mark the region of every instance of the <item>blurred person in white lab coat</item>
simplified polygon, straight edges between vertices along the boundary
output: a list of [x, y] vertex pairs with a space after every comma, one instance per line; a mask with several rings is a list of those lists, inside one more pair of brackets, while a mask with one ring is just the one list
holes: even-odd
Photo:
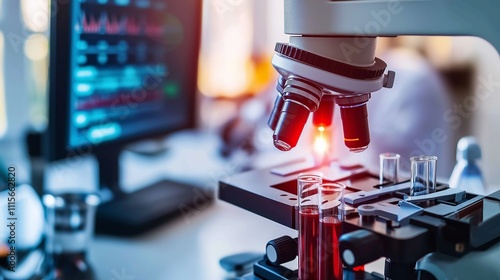
[[391, 48], [379, 57], [387, 63], [388, 69], [396, 72], [396, 79], [393, 89], [385, 89], [372, 93], [368, 106], [368, 116], [370, 128], [371, 143], [367, 150], [358, 154], [354, 154], [348, 151], [343, 142], [343, 135], [338, 107], [335, 112], [332, 153], [334, 158], [338, 158], [340, 163], [347, 164], [361, 163], [368, 167], [373, 173], [378, 174], [379, 162], [379, 154], [387, 152], [400, 154], [400, 171], [403, 176], [410, 176], [410, 157], [417, 155], [434, 155], [438, 157], [437, 172], [438, 178], [448, 179], [455, 162], [453, 150], [454, 146], [452, 132], [444, 114], [451, 106], [450, 98], [441, 78], [435, 68], [416, 50], [407, 48]]

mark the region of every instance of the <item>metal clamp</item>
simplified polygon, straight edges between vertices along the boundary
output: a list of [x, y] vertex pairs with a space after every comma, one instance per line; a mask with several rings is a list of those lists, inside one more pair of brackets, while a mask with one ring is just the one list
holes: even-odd
[[453, 188], [450, 188], [445, 190], [429, 194], [416, 196], [411, 196], [405, 197], [405, 201], [408, 202], [414, 203], [432, 200], [437, 200], [437, 199], [455, 202], [459, 202], [463, 200], [465, 197], [466, 192], [462, 190]]

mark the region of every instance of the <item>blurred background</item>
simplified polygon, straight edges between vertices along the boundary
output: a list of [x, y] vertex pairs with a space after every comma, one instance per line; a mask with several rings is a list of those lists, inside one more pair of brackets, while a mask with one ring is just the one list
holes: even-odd
[[[196, 131], [174, 133], [167, 139], [156, 139], [159, 146], [165, 141], [173, 147], [170, 160], [138, 157], [126, 153], [120, 160], [134, 162], [127, 165], [122, 180], [124, 187], [130, 190], [168, 172], [173, 178], [217, 189], [217, 180], [231, 174], [252, 168], [264, 168], [306, 156], [314, 152], [313, 133], [311, 126], [307, 127], [296, 149], [287, 153], [277, 152], [272, 143], [272, 132], [267, 126], [267, 120], [276, 96], [275, 88], [277, 75], [271, 64], [275, 43], [289, 41], [283, 33], [283, 3], [279, 0], [207, 0], [203, 2], [202, 42], [199, 57], [198, 79], [191, 82], [197, 84]], [[378, 38], [377, 56], [387, 62], [389, 70], [397, 71], [394, 89], [384, 89], [373, 94], [368, 104], [371, 135], [371, 147], [362, 154], [350, 154], [344, 146], [339, 116], [337, 111], [327, 148], [331, 156], [344, 164], [362, 163], [375, 173], [378, 169], [378, 154], [382, 152], [396, 152], [402, 155], [401, 169], [409, 172], [409, 156], [420, 154], [438, 154], [438, 175], [444, 182], [448, 179], [456, 162], [455, 151], [457, 142], [462, 136], [475, 135], [482, 149], [483, 157], [480, 163], [486, 183], [490, 190], [500, 187], [500, 174], [497, 170], [500, 160], [497, 146], [500, 141], [500, 109], [500, 64], [498, 52], [488, 43], [480, 38], [466, 37], [422, 37], [403, 36], [395, 38]], [[34, 184], [26, 141], [27, 132], [46, 130], [48, 122], [48, 101], [49, 23], [52, 15], [57, 12], [48, 0], [0, 0], [0, 164], [7, 166], [14, 163], [18, 169], [17, 181]], [[77, 162], [51, 164], [46, 171], [46, 183], [53, 189], [77, 184], [91, 190], [97, 190], [95, 159], [86, 157]], [[204, 227], [187, 236], [195, 240], [203, 257], [210, 258], [213, 251], [219, 250], [219, 255], [234, 253], [232, 246], [223, 246], [223, 239], [241, 243], [239, 237], [220, 235], [220, 229], [226, 227], [227, 218], [218, 218], [212, 222], [197, 217], [194, 221]], [[106, 250], [121, 250], [123, 254], [143, 248], [155, 249], [149, 238], [163, 239], [163, 244], [182, 251], [181, 246], [157, 232], [139, 241], [148, 243], [129, 249], [120, 249], [122, 244], [106, 238], [97, 241]], [[262, 245], [284, 229], [268, 221], [266, 232], [258, 230], [251, 243], [245, 244], [243, 250]], [[234, 212], [232, 207], [230, 216], [244, 235], [251, 228], [241, 216], [244, 211]], [[95, 260], [112, 262], [112, 267], [120, 268], [121, 262], [94, 253]], [[147, 164], [148, 169], [139, 177], [128, 171]], [[202, 272], [214, 270], [217, 264], [199, 264]], [[182, 236], [181, 227], [167, 230], [173, 236]], [[203, 243], [205, 236], [219, 236], [210, 244]], [[129, 151], [137, 151], [145, 147], [131, 147]], [[252, 225], [262, 225], [262, 220], [255, 220]], [[91, 175], [82, 179], [82, 173]], [[201, 166], [189, 166], [194, 162]], [[167, 258], [175, 259], [171, 253]]]
[[[271, 138], [265, 122], [275, 96], [276, 74], [270, 63], [275, 43], [287, 40], [283, 32], [283, 9], [281, 1], [213, 0], [204, 2], [203, 34], [198, 83], [199, 90], [198, 129], [215, 131], [221, 136], [224, 144], [223, 153], [227, 156], [239, 149], [252, 153], [252, 149], [270, 149]], [[500, 154], [494, 152], [500, 136], [495, 124], [499, 116], [496, 104], [500, 103], [499, 86], [499, 62], [495, 49], [482, 39], [467, 37], [400, 37], [396, 38], [379, 38], [378, 43], [378, 56], [388, 59], [388, 68], [401, 67], [397, 74], [405, 80], [399, 84], [397, 79], [394, 89], [372, 94], [373, 98], [390, 95], [392, 99], [407, 100], [425, 99], [406, 92], [437, 91], [439, 96], [445, 91], [445, 100], [440, 112], [432, 112], [435, 123], [424, 120], [411, 130], [422, 130], [416, 139], [425, 147], [425, 140], [432, 126], [448, 130], [445, 144], [440, 146], [446, 151], [442, 159], [442, 176], [448, 176], [454, 163], [455, 145], [459, 138], [466, 135], [475, 135], [484, 151], [484, 158], [481, 162], [487, 184], [499, 184], [500, 176], [495, 167], [500, 160]], [[42, 130], [47, 124], [47, 84], [49, 47], [48, 30], [51, 8], [48, 0], [0, 1], [0, 143], [20, 142], [25, 132], [31, 129]], [[371, 122], [381, 122], [370, 126], [373, 132], [371, 149], [375, 150], [382, 141], [379, 127], [393, 127], [390, 118], [383, 120], [374, 107], [392, 107], [386, 102], [373, 101], [369, 103]], [[404, 136], [399, 140], [405, 144], [407, 150], [421, 149], [414, 140], [409, 143]], [[331, 153], [346, 156], [342, 146], [334, 141]], [[428, 80], [440, 79], [434, 88], [422, 88]], [[2, 157], [7, 161], [9, 151], [2, 149]], [[414, 63], [404, 63], [400, 60], [408, 56]], [[438, 89], [440, 81], [444, 86], [444, 90]], [[412, 74], [405, 75], [404, 67]]]
[[[216, 131], [224, 141], [223, 152], [227, 155], [236, 149], [266, 148], [271, 141], [265, 122], [274, 98], [276, 74], [270, 63], [275, 43], [287, 40], [283, 32], [282, 1], [249, 1], [245, 0], [231, 1], [213, 0], [204, 2], [203, 35], [199, 71], [198, 125], [200, 129]], [[450, 130], [445, 147], [438, 145], [440, 149], [448, 149], [447, 154], [443, 159], [444, 171], [441, 175], [449, 174], [453, 165], [455, 144], [461, 136], [475, 135], [484, 150], [482, 165], [486, 182], [490, 184], [498, 184], [500, 176], [495, 170], [500, 160], [500, 154], [493, 152], [500, 135], [495, 123], [500, 117], [495, 105], [500, 102], [498, 57], [494, 48], [482, 39], [469, 37], [399, 37], [395, 38], [379, 38], [377, 50], [380, 57], [399, 52], [401, 57], [395, 61], [398, 66], [430, 72], [414, 74], [415, 80], [436, 74], [445, 86], [447, 102], [440, 112], [432, 112], [436, 122], [449, 127], [442, 127]], [[42, 130], [47, 124], [47, 85], [49, 37], [48, 29], [51, 6], [48, 0], [0, 1], [0, 143], [12, 141], [20, 143], [25, 132], [31, 129]], [[399, 84], [397, 79], [395, 88], [386, 92], [379, 92], [372, 95], [394, 95], [403, 100], [412, 100], [413, 96], [405, 96], [409, 90], [418, 91], [421, 84]], [[370, 117], [387, 114], [368, 102]], [[425, 62], [412, 60], [407, 62], [400, 58], [409, 56], [422, 58]], [[419, 149], [418, 144], [406, 142], [410, 150]], [[379, 142], [374, 135], [371, 146], [377, 146]], [[427, 137], [422, 130], [420, 143]], [[333, 153], [343, 149], [340, 144]], [[379, 129], [371, 125], [373, 131]]]

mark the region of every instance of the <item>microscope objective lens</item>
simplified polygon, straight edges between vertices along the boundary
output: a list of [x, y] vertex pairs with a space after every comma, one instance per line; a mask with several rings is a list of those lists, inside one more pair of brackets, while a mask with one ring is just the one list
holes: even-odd
[[287, 143], [283, 141], [279, 140], [275, 140], [274, 143], [275, 147], [282, 151], [287, 151], [291, 150], [292, 147]]
[[344, 142], [351, 152], [358, 153], [366, 150], [370, 142], [370, 138], [368, 120], [368, 115], [366, 103], [360, 105], [354, 106], [341, 106], [341, 114], [344, 136]]
[[301, 105], [291, 101], [285, 101], [284, 105], [281, 112], [280, 117], [273, 135], [274, 144], [276, 148], [282, 151], [288, 151], [295, 147], [302, 133], [304, 127], [308, 119], [310, 112], [307, 108]]

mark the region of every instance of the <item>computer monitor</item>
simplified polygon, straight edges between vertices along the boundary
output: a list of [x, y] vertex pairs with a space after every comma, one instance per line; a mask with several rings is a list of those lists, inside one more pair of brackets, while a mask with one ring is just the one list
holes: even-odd
[[[117, 199], [125, 196], [120, 187], [118, 158], [123, 147], [131, 142], [163, 136], [171, 132], [194, 127], [195, 123], [195, 99], [201, 29], [202, 0], [87, 0], [67, 1], [53, 0], [53, 15], [51, 19], [49, 89], [49, 123], [45, 146], [47, 160], [52, 161], [89, 154], [95, 155], [98, 161], [100, 186], [111, 190]], [[181, 189], [163, 184], [148, 194], [136, 194], [135, 199], [127, 198], [128, 204], [159, 196], [169, 188]], [[190, 200], [187, 192], [182, 199]], [[119, 210], [109, 209], [110, 215]]]

